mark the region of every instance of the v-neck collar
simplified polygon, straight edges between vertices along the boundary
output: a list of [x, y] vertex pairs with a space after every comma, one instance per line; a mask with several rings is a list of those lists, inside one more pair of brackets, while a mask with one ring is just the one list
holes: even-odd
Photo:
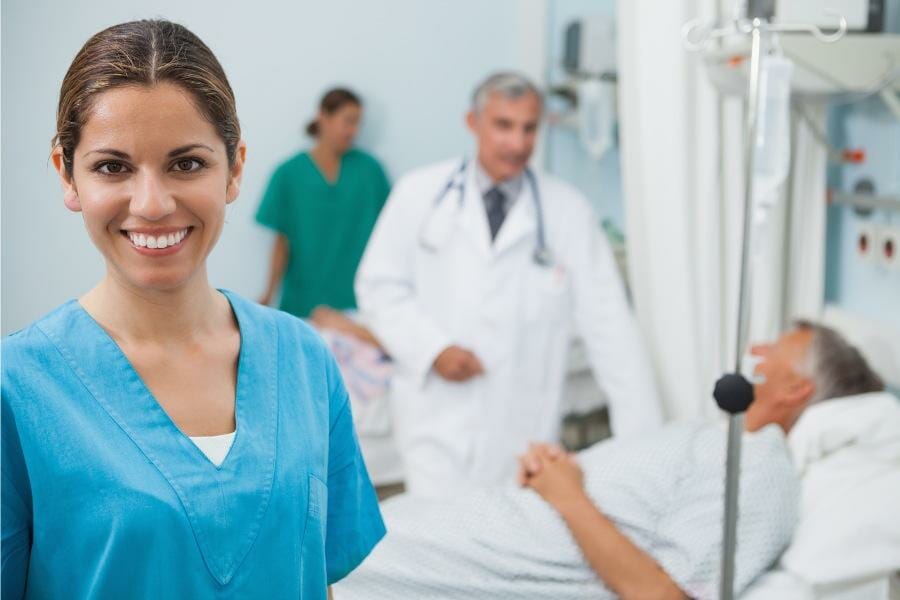
[[249, 314], [253, 308], [248, 301], [223, 290], [237, 319], [241, 337], [235, 400], [236, 437], [230, 452], [220, 467], [216, 467], [174, 423], [156, 400], [117, 344], [77, 301], [71, 300], [40, 326], [94, 398], [168, 482], [178, 497], [191, 524], [199, 549], [212, 576], [223, 586], [230, 581], [255, 541], [268, 505], [274, 479], [277, 425], [277, 328], [271, 315]]
[[303, 153], [313, 169], [324, 183], [330, 188], [335, 188], [340, 181], [344, 168], [344, 160], [346, 156], [346, 152], [341, 156], [338, 165], [337, 175], [333, 181], [328, 179], [316, 161], [312, 153], [312, 149]]

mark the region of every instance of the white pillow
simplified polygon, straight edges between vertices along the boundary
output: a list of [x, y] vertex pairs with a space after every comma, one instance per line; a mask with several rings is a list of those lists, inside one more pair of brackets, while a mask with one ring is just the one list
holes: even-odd
[[780, 567], [816, 587], [882, 576], [900, 569], [900, 403], [892, 394], [874, 393], [825, 401], [806, 410], [787, 437], [802, 481], [801, 519], [791, 544], [780, 560]]

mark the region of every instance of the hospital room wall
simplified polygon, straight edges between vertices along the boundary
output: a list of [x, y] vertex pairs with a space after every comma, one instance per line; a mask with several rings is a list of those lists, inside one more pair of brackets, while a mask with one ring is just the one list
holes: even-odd
[[[880, 228], [891, 228], [900, 236], [900, 211], [875, 210], [869, 215], [860, 215], [849, 206], [829, 206], [826, 254], [826, 302], [874, 323], [880, 323], [900, 330], [900, 259], [896, 259], [892, 268], [874, 256], [862, 259], [855, 244], [861, 229], [877, 234]], [[861, 179], [870, 179], [874, 184], [876, 194], [900, 197], [900, 122], [876, 95], [858, 102], [832, 105], [829, 112], [829, 137], [837, 147], [865, 150], [865, 161], [860, 164], [832, 165], [829, 171], [829, 187], [851, 193]], [[900, 33], [900, 0], [885, 0], [885, 31], [896, 34]]]
[[163, 17], [186, 24], [207, 42], [221, 60], [235, 90], [244, 135], [248, 143], [248, 159], [240, 200], [229, 209], [224, 234], [209, 262], [211, 283], [254, 297], [262, 291], [271, 243], [271, 235], [253, 223], [253, 216], [266, 181], [276, 165], [309, 142], [300, 132], [314, 113], [319, 95], [330, 85], [347, 84], [360, 92], [367, 107], [359, 144], [382, 159], [392, 180], [411, 168], [466, 152], [472, 147], [463, 120], [473, 85], [492, 69], [517, 69], [540, 81], [544, 73], [544, 41], [547, 13], [546, 0], [433, 0], [388, 0], [377, 2], [342, 0], [291, 2], [260, 0], [254, 2], [157, 0], [149, 10], [141, 0], [70, 2], [47, 0], [14, 0], [2, 4], [2, 334], [11, 333], [66, 300], [82, 294], [103, 275], [103, 264], [83, 230], [80, 217], [63, 209], [58, 181], [48, 161], [59, 86], [70, 60], [89, 35], [108, 25], [137, 18]]
[[[866, 216], [858, 214], [851, 207], [835, 205], [828, 209], [828, 223], [826, 277], [826, 302], [837, 306], [874, 322], [880, 322], [900, 329], [900, 261], [895, 259], [894, 266], [889, 266], [876, 256], [862, 258], [857, 249], [856, 241], [861, 229], [876, 233], [881, 228], [891, 228], [900, 234], [900, 212], [877, 209]], [[860, 148], [865, 150], [865, 161], [860, 164], [850, 164], [831, 169], [831, 187], [850, 193], [861, 179], [870, 179], [875, 185], [876, 193], [900, 197], [900, 121], [887, 109], [879, 98], [873, 97], [859, 103], [833, 108], [830, 117], [831, 138], [839, 147]]]
[[[548, 170], [576, 186], [589, 198], [597, 211], [600, 219], [608, 219], [619, 231], [624, 231], [624, 208], [621, 183], [619, 150], [616, 144], [599, 160], [592, 159], [582, 147], [576, 130], [571, 127], [555, 125], [546, 128], [545, 165]], [[592, 15], [616, 16], [616, 0], [548, 0], [547, 63], [547, 79], [551, 85], [559, 85], [567, 82], [569, 77], [562, 68], [565, 29], [570, 22], [579, 18]]]

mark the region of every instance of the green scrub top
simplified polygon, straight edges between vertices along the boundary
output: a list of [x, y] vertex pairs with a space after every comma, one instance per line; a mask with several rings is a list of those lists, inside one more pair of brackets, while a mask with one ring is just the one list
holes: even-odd
[[256, 215], [257, 222], [284, 235], [289, 243], [289, 258], [282, 284], [280, 309], [300, 317], [307, 317], [317, 305], [327, 305], [337, 309], [356, 309], [353, 284], [356, 271], [369, 237], [390, 190], [389, 183], [381, 166], [373, 157], [353, 148], [343, 156], [337, 180], [332, 183], [325, 179], [308, 152], [301, 152], [278, 167], [272, 176]]

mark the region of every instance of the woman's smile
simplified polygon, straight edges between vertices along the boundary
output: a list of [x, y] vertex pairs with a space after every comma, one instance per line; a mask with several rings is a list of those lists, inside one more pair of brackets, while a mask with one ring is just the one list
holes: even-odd
[[169, 228], [153, 230], [140, 228], [132, 229], [122, 229], [121, 234], [128, 239], [136, 251], [143, 255], [156, 257], [172, 255], [180, 250], [184, 245], [185, 241], [193, 230], [192, 226], [181, 228]]

